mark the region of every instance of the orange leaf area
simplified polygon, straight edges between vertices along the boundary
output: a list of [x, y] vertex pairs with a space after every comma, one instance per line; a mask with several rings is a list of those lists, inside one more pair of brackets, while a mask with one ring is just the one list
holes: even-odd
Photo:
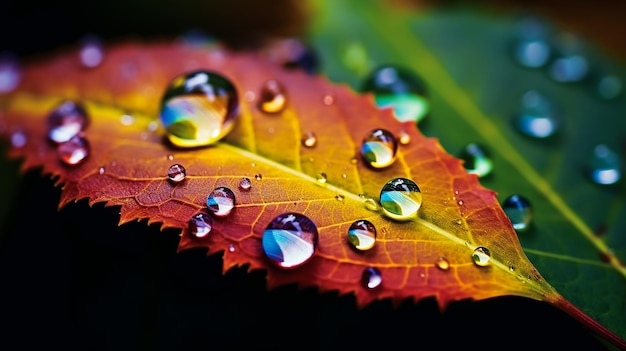
[[[467, 173], [460, 161], [445, 152], [436, 139], [424, 137], [412, 122], [398, 123], [390, 110], [378, 110], [370, 95], [360, 96], [345, 86], [335, 86], [322, 77], [285, 69], [271, 60], [266, 52], [232, 52], [220, 47], [191, 47], [176, 43], [121, 43], [106, 48], [103, 62], [94, 69], [81, 66], [77, 51], [67, 50], [24, 65], [18, 89], [0, 97], [0, 122], [5, 140], [13, 140], [9, 156], [23, 159], [23, 170], [42, 167], [45, 174], [51, 174], [62, 187], [60, 206], [82, 198], [120, 208], [120, 224], [139, 219], [162, 223], [163, 228], [181, 228], [179, 251], [199, 247], [208, 249], [208, 255], [223, 252], [224, 270], [241, 265], [266, 270], [268, 287], [295, 283], [302, 287], [315, 286], [321, 290], [355, 295], [359, 306], [383, 297], [398, 301], [436, 296], [442, 309], [452, 301], [514, 295], [549, 301], [561, 298], [526, 258], [515, 232], [492, 191], [481, 186], [476, 176]], [[223, 140], [209, 146], [182, 150], [165, 142], [165, 130], [158, 120], [161, 96], [173, 78], [198, 68], [218, 72], [232, 81], [240, 96], [240, 112], [234, 128]], [[276, 216], [288, 212], [300, 213], [313, 220], [319, 232], [319, 241], [312, 259], [300, 266], [286, 270], [271, 263], [262, 246], [263, 231]], [[91, 120], [84, 133], [91, 147], [84, 163], [69, 167], [60, 162], [56, 147], [48, 139], [47, 118], [52, 109], [67, 98], [83, 103]], [[422, 190], [423, 202], [417, 216], [405, 222], [386, 217], [378, 208], [365, 207], [365, 199], [379, 200], [381, 188], [393, 177], [411, 178]], [[375, 128], [385, 128], [396, 136], [406, 132], [411, 141], [398, 146], [397, 158], [391, 166], [377, 170], [366, 166], [359, 153], [364, 137]], [[210, 236], [200, 239], [191, 236], [187, 228], [190, 217], [201, 212], [207, 213], [207, 195], [217, 187], [229, 187], [236, 196], [234, 212], [223, 218], [214, 218]], [[268, 79], [278, 80], [286, 90], [287, 104], [283, 112], [267, 114], [257, 108], [262, 86]], [[359, 253], [348, 244], [348, 228], [357, 220], [369, 220], [378, 231], [373, 249]], [[362, 285], [363, 271], [371, 267], [379, 269], [383, 282], [374, 289]], [[186, 168], [186, 179], [179, 184], [168, 181], [167, 171], [174, 162]], [[475, 247], [488, 247], [492, 258], [487, 266], [478, 266], [472, 258]], [[310, 131], [316, 135], [317, 143], [312, 147], [302, 146], [301, 138]], [[251, 179], [251, 188], [245, 192], [238, 187], [243, 176]], [[436, 263], [443, 256], [450, 267], [439, 267]], [[326, 182], [318, 181], [319, 173], [326, 173]]]

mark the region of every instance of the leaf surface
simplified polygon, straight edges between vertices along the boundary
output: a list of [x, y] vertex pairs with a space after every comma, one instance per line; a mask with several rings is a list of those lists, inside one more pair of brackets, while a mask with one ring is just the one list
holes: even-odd
[[[302, 287], [313, 286], [320, 290], [354, 294], [360, 306], [385, 297], [397, 302], [435, 296], [442, 309], [453, 301], [470, 298], [477, 300], [510, 294], [564, 305], [568, 304], [538, 272], [524, 254], [511, 223], [498, 204], [494, 191], [481, 187], [476, 176], [468, 174], [457, 159], [446, 153], [436, 139], [424, 137], [412, 123], [398, 123], [390, 110], [377, 110], [370, 96], [359, 96], [346, 86], [329, 84], [324, 78], [284, 70], [258, 53], [232, 53], [222, 48], [191, 48], [175, 43], [127, 43], [107, 48], [105, 61], [94, 70], [80, 66], [75, 51], [64, 52], [24, 67], [19, 88], [0, 99], [5, 136], [14, 144], [9, 156], [24, 159], [23, 170], [43, 166], [43, 172], [52, 175], [62, 187], [60, 206], [87, 197], [91, 203], [104, 202], [109, 206], [120, 206], [120, 224], [140, 219], [161, 223], [163, 228], [181, 228], [179, 251], [206, 246], [209, 254], [224, 252], [224, 270], [240, 265], [266, 270], [269, 288], [294, 283]], [[198, 69], [212, 69], [231, 79], [241, 97], [241, 112], [234, 130], [226, 138], [210, 147], [177, 150], [164, 141], [164, 131], [158, 120], [161, 95], [174, 76]], [[262, 233], [275, 216], [287, 212], [301, 213], [313, 220], [319, 231], [319, 243], [313, 259], [296, 269], [281, 269], [269, 263], [261, 244]], [[67, 98], [83, 102], [92, 120], [84, 133], [91, 146], [87, 160], [70, 168], [60, 163], [57, 151], [47, 138], [46, 118], [52, 109]], [[382, 213], [365, 208], [363, 195], [378, 200], [381, 187], [394, 177], [407, 177], [420, 185], [424, 201], [417, 218], [402, 222], [387, 219]], [[385, 127], [394, 134], [409, 133], [410, 143], [399, 147], [397, 161], [388, 168], [373, 171], [357, 159], [362, 139], [374, 128]], [[207, 195], [216, 187], [226, 186], [236, 193], [236, 208], [227, 218], [215, 218], [210, 237], [201, 240], [191, 237], [186, 226], [193, 215], [206, 210]], [[260, 86], [268, 79], [277, 79], [288, 89], [288, 108], [281, 113], [268, 115], [256, 109]], [[362, 254], [351, 250], [347, 242], [347, 230], [354, 221], [368, 219], [379, 230], [375, 248]], [[361, 283], [363, 271], [371, 266], [381, 270], [382, 286], [370, 290]], [[185, 166], [187, 173], [186, 181], [175, 185], [168, 181], [167, 170], [174, 162]], [[478, 245], [491, 250], [491, 262], [486, 268], [475, 265], [471, 256]], [[318, 142], [314, 148], [302, 147], [301, 138], [306, 132], [315, 132]], [[237, 187], [243, 176], [252, 179], [252, 189], [244, 192]], [[441, 255], [450, 262], [450, 269], [441, 270], [434, 264]], [[327, 182], [318, 181], [319, 172], [326, 173]]]
[[[420, 125], [420, 131], [438, 138], [446, 149], [456, 155], [468, 142], [480, 142], [491, 152], [494, 165], [493, 174], [480, 180], [482, 184], [497, 191], [500, 202], [513, 193], [528, 197], [534, 208], [533, 224], [530, 230], [519, 234], [522, 245], [532, 261], [551, 284], [572, 302], [622, 336], [626, 335], [624, 315], [626, 286], [624, 264], [624, 181], [614, 185], [604, 186], [592, 183], [586, 173], [593, 147], [605, 143], [623, 155], [623, 142], [626, 128], [622, 117], [626, 104], [623, 92], [618, 98], [609, 101], [600, 99], [594, 93], [592, 81], [564, 84], [550, 79], [547, 68], [530, 69], [516, 64], [510, 52], [516, 33], [516, 15], [449, 7], [420, 12], [392, 9], [373, 2], [353, 2], [340, 5], [328, 2], [318, 2], [318, 16], [310, 37], [317, 47], [326, 72], [331, 80], [348, 82], [358, 91], [371, 70], [380, 64], [395, 64], [407, 67], [425, 80], [431, 104], [431, 113]], [[563, 127], [555, 138], [544, 140], [528, 138], [516, 131], [511, 121], [518, 109], [521, 96], [532, 88], [544, 93], [558, 106]], [[612, 73], [623, 80], [626, 72], [623, 63], [612, 60], [586, 42], [583, 49], [594, 75], [598, 72]], [[360, 60], [348, 60], [348, 48], [358, 48], [362, 55]], [[558, 28], [551, 28], [554, 37], [560, 34]]]

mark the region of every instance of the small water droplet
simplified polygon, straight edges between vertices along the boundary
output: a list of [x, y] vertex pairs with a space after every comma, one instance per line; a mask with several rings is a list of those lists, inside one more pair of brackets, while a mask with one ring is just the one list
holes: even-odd
[[393, 108], [393, 112], [396, 118], [402, 122], [411, 121], [418, 122], [424, 119], [427, 115], [430, 109], [429, 102], [426, 96], [426, 88], [424, 83], [419, 76], [406, 68], [389, 65], [384, 65], [374, 70], [369, 77], [365, 80], [362, 88], [362, 92], [370, 92], [374, 94], [375, 102], [379, 108]]
[[338, 195], [335, 195], [335, 199], [340, 202], [342, 202], [346, 199], [345, 198], [343, 195], [339, 194], [336, 194]]
[[197, 71], [179, 76], [172, 80], [161, 101], [161, 108], [160, 119], [167, 131], [167, 135], [171, 143], [180, 147], [193, 147], [211, 144], [219, 140], [231, 131], [239, 111], [239, 101], [237, 91], [229, 79], [217, 73], [208, 71]]
[[252, 185], [250, 178], [244, 177], [240, 179], [239, 185], [239, 189], [243, 191], [248, 191], [251, 189]]
[[322, 100], [324, 105], [329, 106], [333, 105], [334, 101], [334, 97], [331, 95], [328, 94], [324, 96]]
[[369, 198], [365, 198], [364, 203], [365, 208], [371, 211], [375, 211], [376, 212], [380, 210], [382, 208], [381, 207], [378, 202], [374, 199], [370, 197]]
[[167, 174], [169, 180], [174, 183], [179, 183], [185, 180], [186, 175], [186, 171], [184, 167], [182, 165], [178, 164], [174, 164], [169, 167]]
[[256, 94], [252, 91], [249, 90], [244, 93], [244, 100], [250, 103], [253, 102], [256, 98]]
[[549, 74], [553, 80], [564, 83], [581, 81], [586, 78], [589, 72], [589, 64], [588, 60], [583, 54], [583, 44], [582, 40], [571, 33], [561, 32], [554, 41], [556, 52], [550, 63]]
[[14, 148], [19, 148], [24, 147], [27, 141], [27, 137], [25, 133], [23, 131], [19, 130], [20, 131], [15, 131], [11, 133], [10, 140], [11, 146]]
[[268, 225], [263, 233], [262, 242], [263, 249], [267, 257], [274, 263], [280, 267], [285, 268], [293, 268], [301, 265], [309, 260], [314, 254], [317, 247], [318, 239], [318, 231], [316, 226], [312, 220], [305, 216], [298, 213], [288, 212], [275, 217]]
[[262, 175], [260, 174], [255, 174], [255, 178], [257, 181], [261, 181], [262, 179]]
[[342, 173], [341, 176], [344, 180], [345, 179], [347, 178], [347, 174], [346, 173]]
[[50, 140], [56, 143], [61, 143], [69, 140], [85, 129], [89, 122], [89, 119], [85, 109], [81, 104], [73, 101], [64, 101], [51, 111], [47, 118], [48, 132], [48, 136]]
[[368, 289], [374, 289], [378, 287], [382, 284], [382, 276], [380, 270], [374, 267], [369, 267], [363, 270], [361, 281], [364, 287]]
[[422, 194], [420, 189], [414, 181], [404, 178], [394, 178], [389, 181], [382, 187], [380, 195], [380, 203], [385, 214], [391, 218], [398, 220], [406, 220], [416, 215], [422, 204]]
[[129, 126], [133, 124], [135, 120], [135, 117], [129, 114], [123, 114], [120, 118], [120, 123], [125, 126]]
[[558, 131], [560, 122], [555, 113], [553, 105], [546, 96], [534, 90], [530, 90], [523, 95], [520, 108], [514, 119], [514, 124], [518, 131], [525, 135], [535, 138], [546, 138], [551, 136]]
[[374, 247], [376, 240], [376, 229], [372, 223], [366, 220], [358, 220], [351, 224], [348, 230], [348, 241], [353, 247], [359, 251], [365, 251], [370, 249]]
[[617, 152], [613, 151], [610, 147], [604, 144], [599, 144], [594, 148], [590, 163], [589, 164], [589, 176], [592, 181], [598, 184], [608, 185], [617, 183], [621, 177], [621, 159]]
[[85, 161], [89, 154], [90, 150], [88, 140], [81, 136], [77, 135], [66, 141], [58, 144], [57, 149], [60, 159], [64, 164], [70, 166], [74, 166], [79, 164]]
[[322, 184], [327, 182], [327, 174], [324, 172], [318, 172], [317, 177], [317, 181]]
[[94, 68], [98, 66], [102, 63], [104, 56], [104, 52], [102, 44], [99, 38], [95, 36], [88, 36], [83, 38], [79, 53], [79, 59], [82, 65], [88, 68]]
[[459, 200], [458, 203], [459, 207], [460, 206], [464, 205], [464, 201], [463, 200]]
[[514, 265], [509, 265], [509, 271], [514, 272], [516, 269]]
[[513, 56], [516, 62], [525, 67], [536, 68], [544, 66], [548, 61], [552, 52], [552, 49], [549, 43], [549, 36], [548, 29], [545, 23], [537, 17], [531, 16], [525, 16], [517, 21], [513, 46]]
[[217, 187], [210, 193], [207, 199], [207, 205], [209, 209], [215, 216], [220, 217], [225, 217], [231, 213], [235, 206], [235, 195], [232, 190], [226, 187]]
[[394, 136], [388, 131], [384, 129], [374, 129], [363, 140], [361, 148], [361, 155], [367, 164], [375, 168], [383, 168], [392, 164], [396, 160], [397, 142]]
[[409, 133], [403, 130], [399, 132], [398, 136], [398, 140], [400, 144], [404, 145], [408, 145], [411, 141], [411, 137]]
[[442, 256], [441, 256], [436, 259], [435, 264], [437, 267], [438, 268], [445, 271], [449, 269], [450, 268], [450, 264], [448, 259]]
[[105, 172], [105, 168], [106, 167], [103, 166], [99, 167], [98, 172], [100, 174], [104, 174]]
[[19, 62], [17, 55], [11, 53], [0, 53], [0, 94], [8, 93], [14, 90], [18, 85], [21, 79], [21, 70]]
[[301, 141], [302, 145], [308, 148], [311, 148], [315, 146], [317, 142], [317, 138], [315, 133], [310, 131], [305, 133], [301, 139]]
[[276, 80], [267, 80], [263, 85], [260, 92], [260, 96], [258, 104], [258, 108], [265, 113], [272, 114], [281, 112], [285, 107], [287, 103], [287, 99], [286, 90], [280, 82]]
[[188, 228], [190, 235], [194, 238], [204, 238], [208, 236], [212, 230], [213, 222], [212, 218], [208, 215], [204, 213], [199, 213], [191, 217], [188, 224]]
[[358, 163], [358, 159], [357, 157], [353, 157], [350, 159], [350, 163], [354, 165]]
[[229, 244], [228, 246], [228, 250], [231, 254], [232, 253], [236, 251], [236, 248], [234, 244]]
[[474, 251], [472, 255], [472, 258], [475, 264], [479, 266], [486, 266], [488, 265], [490, 261], [491, 255], [490, 251], [486, 248], [484, 247], [477, 247]]
[[513, 226], [516, 231], [524, 231], [528, 229], [531, 223], [533, 215], [533, 210], [530, 202], [524, 197], [517, 194], [513, 194], [505, 199], [502, 204], [502, 208], [511, 221]]
[[487, 150], [481, 145], [477, 143], [468, 143], [462, 150], [459, 156], [464, 162], [463, 166], [465, 167], [468, 173], [475, 174], [479, 177], [484, 177], [492, 173], [493, 167], [493, 163]]

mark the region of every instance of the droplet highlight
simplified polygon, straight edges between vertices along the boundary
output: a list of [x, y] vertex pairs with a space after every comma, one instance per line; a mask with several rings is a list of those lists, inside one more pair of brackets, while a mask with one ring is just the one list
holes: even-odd
[[47, 118], [48, 134], [49, 139], [55, 143], [60, 143], [68, 141], [86, 128], [89, 122], [89, 118], [85, 109], [81, 104], [73, 101], [63, 101], [49, 113]]
[[448, 259], [442, 256], [441, 256], [437, 258], [435, 262], [436, 267], [444, 271], [447, 271], [450, 267], [450, 263]]
[[422, 203], [422, 194], [420, 189], [416, 183], [409, 179], [403, 178], [394, 178], [388, 182], [382, 187], [380, 195], [380, 204], [383, 210], [384, 214], [393, 219], [400, 220], [407, 220], [415, 216], [420, 208]]
[[392, 133], [384, 129], [374, 129], [363, 140], [361, 147], [361, 156], [368, 165], [375, 168], [383, 168], [392, 164], [395, 160], [398, 146], [395, 138]]
[[425, 118], [429, 112], [430, 108], [430, 104], [426, 92], [426, 86], [420, 77], [413, 72], [405, 68], [391, 65], [386, 65], [376, 68], [363, 83], [362, 92], [373, 92], [376, 105], [380, 108], [392, 108], [395, 116], [399, 121], [404, 122], [408, 121], [419, 122]]
[[617, 152], [613, 151], [610, 147], [605, 144], [600, 144], [594, 148], [589, 166], [589, 178], [595, 183], [603, 185], [609, 185], [617, 183], [621, 177], [621, 159]]
[[232, 190], [226, 187], [217, 187], [210, 193], [207, 199], [207, 204], [208, 208], [215, 216], [219, 217], [223, 217], [227, 216], [231, 213], [235, 206], [235, 195]]
[[369, 267], [363, 270], [361, 282], [363, 286], [368, 289], [374, 289], [378, 287], [382, 284], [383, 279], [380, 270], [374, 267]]
[[88, 141], [82, 136], [77, 135], [66, 141], [61, 143], [57, 145], [57, 150], [59, 157], [63, 164], [70, 166], [74, 166], [78, 165], [82, 163], [86, 160], [88, 156], [90, 151], [90, 147]]
[[317, 137], [315, 133], [310, 131], [305, 133], [301, 139], [301, 141], [302, 145], [308, 148], [311, 148], [317, 145]]
[[326, 183], [328, 178], [327, 179], [327, 174], [324, 172], [318, 172], [317, 176], [316, 180], [317, 178], [318, 183], [322, 183], [322, 184]]
[[182, 165], [178, 164], [174, 164], [169, 167], [167, 174], [169, 180], [174, 183], [179, 183], [186, 179], [186, 170]]
[[358, 220], [351, 224], [348, 230], [348, 241], [352, 247], [359, 251], [364, 251], [369, 250], [375, 246], [377, 233], [376, 229], [372, 223], [366, 220]]
[[520, 108], [514, 119], [514, 125], [519, 132], [527, 136], [534, 138], [546, 138], [555, 134], [558, 130], [560, 126], [560, 121], [556, 115], [554, 106], [546, 96], [534, 90], [529, 90], [522, 96]]
[[461, 151], [459, 156], [464, 162], [463, 166], [464, 166], [468, 173], [475, 174], [480, 178], [491, 174], [493, 167], [493, 162], [486, 148], [478, 143], [468, 143]]
[[166, 129], [168, 138], [173, 145], [180, 147], [194, 147], [212, 144], [219, 140], [231, 131], [234, 126], [235, 120], [239, 112], [239, 100], [237, 91], [229, 79], [215, 72], [207, 71], [197, 71], [179, 76], [172, 80], [161, 101], [161, 108], [160, 119]]
[[212, 230], [213, 222], [212, 218], [208, 215], [204, 213], [198, 213], [191, 218], [188, 223], [188, 230], [190, 235], [194, 238], [204, 238], [208, 236]]
[[282, 268], [294, 268], [303, 264], [313, 257], [318, 244], [318, 231], [316, 226], [312, 220], [305, 216], [299, 213], [289, 212], [280, 215], [274, 218], [268, 225], [264, 231], [262, 238], [262, 244], [265, 255], [276, 265]]
[[280, 82], [276, 80], [267, 80], [263, 85], [261, 89], [259, 98], [258, 107], [262, 112], [269, 114], [273, 114], [281, 112], [285, 107], [287, 103], [287, 97], [286, 90]]
[[239, 185], [239, 189], [243, 191], [248, 191], [251, 189], [252, 185], [250, 178], [244, 177], [240, 179]]
[[533, 209], [529, 200], [522, 196], [517, 194], [513, 194], [505, 199], [502, 204], [502, 208], [511, 221], [513, 226], [516, 231], [524, 231], [528, 229], [531, 223], [533, 215]]
[[477, 247], [474, 251], [472, 255], [472, 258], [475, 264], [479, 266], [486, 266], [490, 263], [491, 255], [490, 250], [485, 247]]
[[517, 21], [515, 31], [515, 37], [513, 43], [513, 56], [516, 62], [522, 66], [532, 68], [538, 68], [546, 65], [548, 62], [552, 53], [552, 48], [549, 42], [549, 31], [544, 21], [534, 16], [524, 16]]

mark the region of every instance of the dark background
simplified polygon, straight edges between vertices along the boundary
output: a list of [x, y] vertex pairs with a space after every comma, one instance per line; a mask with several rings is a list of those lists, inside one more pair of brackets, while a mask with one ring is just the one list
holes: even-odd
[[[361, 310], [356, 308], [352, 297], [287, 286], [267, 292], [263, 273], [234, 269], [222, 276], [220, 255], [207, 257], [201, 249], [176, 253], [178, 237], [174, 231], [160, 231], [157, 226], [138, 221], [117, 227], [119, 209], [77, 202], [57, 211], [60, 189], [48, 178], [34, 171], [16, 179], [17, 163], [2, 161], [4, 207], [0, 221], [0, 350], [47, 348], [74, 350], [197, 350], [250, 348], [295, 349], [500, 349], [560, 349], [601, 350], [605, 347], [576, 321], [547, 304], [514, 297], [506, 297], [477, 302], [459, 301], [440, 313], [434, 299], [426, 299], [416, 303], [409, 301], [394, 309], [387, 300], [375, 303]], [[94, 34], [105, 40], [175, 37], [191, 29], [201, 29], [237, 48], [253, 47], [269, 36], [299, 36], [306, 26], [306, 9], [294, 1], [263, 1], [241, 0], [199, 2], [194, 0], [144, 2], [127, 0], [95, 1], [64, 0], [57, 2], [4, 0], [0, 8], [0, 51], [10, 51], [26, 58], [75, 44], [87, 34]], [[509, 1], [496, 6], [519, 7], [519, 2]], [[602, 45], [621, 53], [606, 38]], [[579, 31], [593, 38], [594, 34], [583, 26]], [[556, 16], [554, 21], [576, 22]], [[434, 7], [434, 1], [421, 3]]]

